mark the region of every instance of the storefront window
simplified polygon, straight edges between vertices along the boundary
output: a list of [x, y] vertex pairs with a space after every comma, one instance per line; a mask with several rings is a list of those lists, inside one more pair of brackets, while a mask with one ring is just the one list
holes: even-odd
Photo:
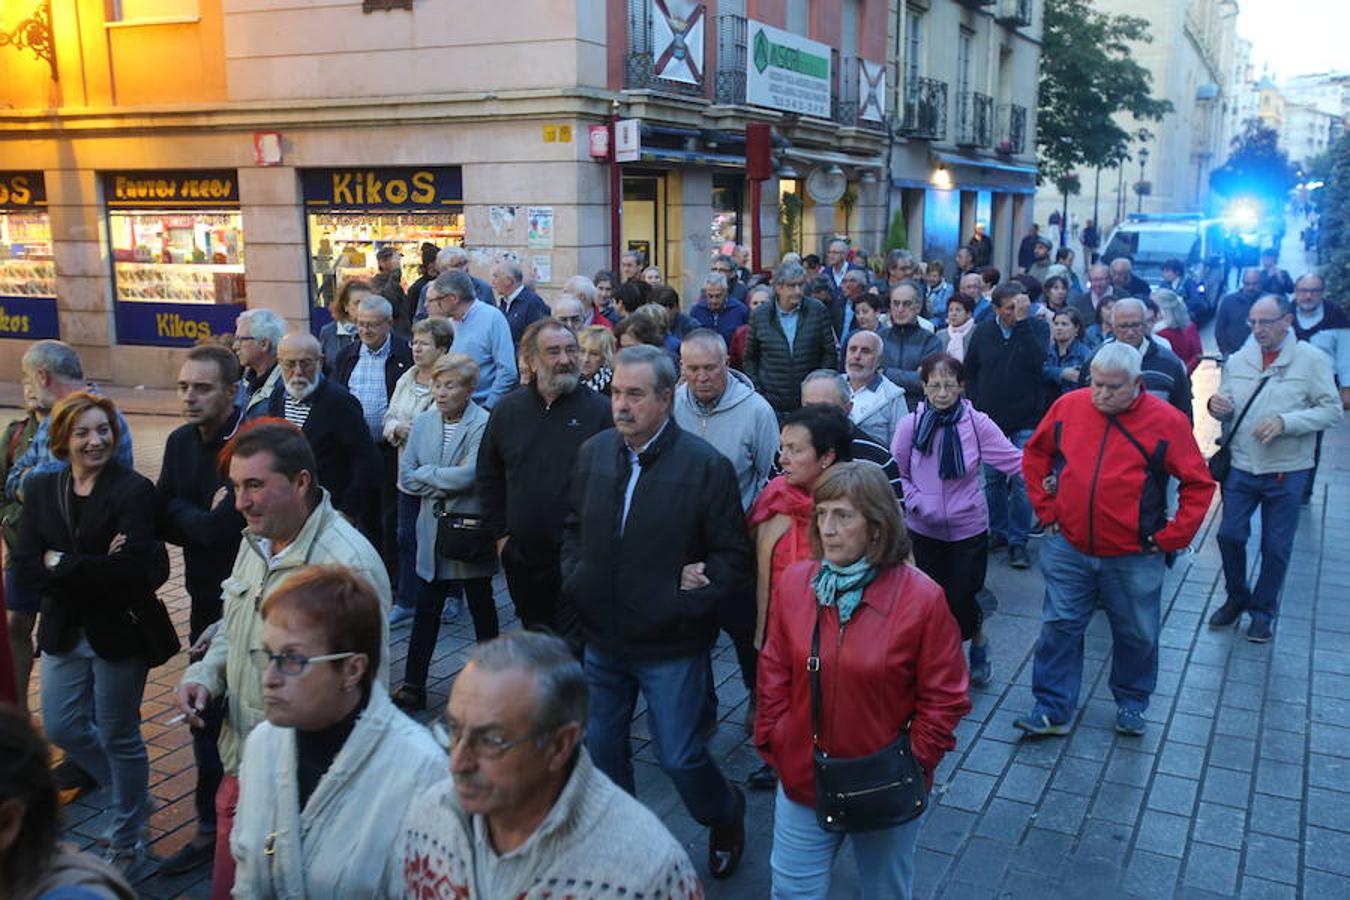
[[59, 337], [51, 228], [46, 206], [45, 181], [41, 172], [0, 172], [0, 337], [30, 340]]
[[402, 254], [402, 285], [405, 289], [420, 276], [420, 246], [424, 241], [440, 247], [463, 245], [465, 232], [460, 167], [427, 167], [324, 170], [309, 170], [302, 173], [302, 186], [306, 210], [311, 272], [312, 326], [317, 329], [330, 320], [329, 308], [338, 286], [348, 278], [372, 279], [378, 272], [376, 254], [383, 246], [392, 246]]
[[169, 346], [187, 346], [216, 334], [233, 332], [235, 318], [245, 309], [246, 294], [244, 244], [235, 171], [105, 172], [104, 185], [115, 287], [118, 343]]
[[741, 243], [740, 211], [742, 207], [742, 180], [739, 176], [713, 175], [712, 207], [713, 217], [710, 236], [712, 244], [720, 252], [725, 252], [728, 246], [734, 249], [734, 245]]

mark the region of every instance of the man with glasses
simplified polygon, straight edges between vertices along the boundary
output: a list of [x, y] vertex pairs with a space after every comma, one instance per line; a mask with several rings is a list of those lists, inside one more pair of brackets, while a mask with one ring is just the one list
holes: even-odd
[[277, 353], [280, 343], [286, 332], [285, 321], [276, 313], [266, 308], [248, 309], [237, 317], [233, 348], [243, 370], [236, 402], [242, 410], [245, 421], [266, 414], [267, 404], [281, 378], [281, 373], [277, 365]]
[[918, 373], [920, 364], [927, 356], [942, 351], [941, 342], [935, 333], [921, 325], [922, 291], [916, 283], [907, 281], [893, 287], [890, 293], [890, 325], [881, 334], [882, 349], [880, 364], [884, 376], [904, 391], [907, 407], [911, 412], [923, 395]]
[[[291, 577], [309, 565], [330, 563], [347, 567], [370, 583], [377, 593], [381, 609], [382, 647], [388, 648], [387, 616], [391, 602], [390, 584], [384, 566], [373, 546], [339, 514], [316, 475], [320, 468], [309, 443], [295, 425], [265, 421], [232, 438], [224, 450], [235, 507], [245, 520], [244, 536], [228, 578], [222, 584], [223, 618], [205, 632], [196, 649], [205, 655], [188, 668], [178, 690], [178, 701], [191, 727], [203, 727], [202, 714], [214, 698], [227, 697], [226, 714], [218, 745], [225, 775], [216, 796], [216, 846], [212, 876], [212, 898], [228, 898], [235, 879], [229, 840], [239, 793], [238, 773], [243, 741], [265, 717], [261, 680], [248, 654], [262, 645], [263, 620], [260, 611], [265, 600]], [[307, 334], [287, 336], [280, 349], [280, 364], [299, 378], [318, 379], [318, 341]], [[387, 652], [382, 654], [375, 690], [385, 690], [389, 680]], [[358, 421], [357, 433], [369, 441], [353, 399], [342, 391]], [[343, 390], [324, 380], [329, 390]]]
[[749, 308], [736, 297], [730, 286], [732, 282], [724, 270], [725, 266], [712, 272], [704, 279], [702, 295], [690, 310], [690, 316], [699, 326], [717, 331], [729, 344], [737, 330], [749, 320]]
[[729, 292], [729, 296], [743, 303], [747, 290], [746, 282], [742, 279], [742, 271], [731, 255], [718, 255], [713, 260], [711, 267], [711, 272], [722, 275], [726, 280]]
[[800, 407], [800, 384], [808, 373], [819, 368], [838, 369], [837, 342], [828, 310], [819, 300], [804, 296], [806, 273], [800, 264], [788, 261], [775, 269], [772, 282], [776, 302], [764, 304], [750, 314], [743, 369], [780, 417]]
[[[1135, 297], [1125, 297], [1116, 302], [1110, 312], [1113, 329], [1113, 339], [1133, 347], [1142, 354], [1142, 368], [1145, 390], [1168, 402], [1192, 420], [1193, 415], [1191, 386], [1185, 365], [1176, 355], [1151, 337], [1146, 305]], [[1081, 367], [1080, 386], [1088, 386], [1091, 375], [1090, 357], [1087, 364]]]
[[[1222, 485], [1222, 517], [1217, 538], [1223, 561], [1227, 600], [1209, 619], [1210, 627], [1221, 628], [1236, 624], [1245, 612], [1250, 615], [1247, 640], [1260, 643], [1269, 641], [1298, 523], [1299, 506], [1313, 467], [1315, 435], [1335, 425], [1341, 417], [1341, 404], [1328, 355], [1307, 343], [1298, 340], [1293, 332], [1294, 311], [1291, 303], [1281, 295], [1267, 294], [1251, 305], [1248, 322], [1252, 339], [1226, 360], [1218, 392], [1207, 401], [1210, 415], [1224, 423], [1224, 438], [1231, 453], [1231, 467]], [[1261, 512], [1261, 567], [1254, 585], [1248, 582], [1247, 549], [1252, 514]], [[1241, 423], [1235, 430], [1232, 425], [1245, 408]]]
[[[1294, 332], [1300, 341], [1306, 341], [1327, 353], [1332, 361], [1333, 370], [1339, 389], [1343, 409], [1350, 408], [1350, 317], [1340, 305], [1324, 299], [1325, 283], [1321, 276], [1315, 273], [1307, 273], [1298, 279], [1294, 288], [1295, 315], [1293, 323]], [[1310, 503], [1321, 455], [1323, 433], [1318, 431], [1314, 454], [1314, 465], [1303, 496], [1304, 505]]]
[[567, 293], [562, 293], [552, 301], [552, 317], [563, 324], [569, 330], [575, 334], [585, 327], [585, 306], [580, 298]]
[[318, 483], [330, 493], [333, 507], [364, 532], [373, 544], [380, 540], [378, 484], [382, 463], [359, 402], [340, 384], [322, 376], [319, 343], [310, 333], [291, 334], [282, 339], [278, 358], [283, 380], [275, 389], [267, 408], [267, 415], [285, 419], [302, 430], [316, 459], [317, 468], [312, 471]]
[[590, 887], [576, 896], [654, 897], [693, 900], [704, 894], [686, 852], [654, 814], [597, 769], [583, 743], [589, 696], [582, 670], [563, 642], [550, 635], [517, 631], [476, 646], [454, 684], [446, 714], [451, 777], [416, 799], [405, 819], [399, 856], [405, 881], [399, 895], [496, 898], [528, 896], [542, 885], [559, 885], [558, 897], [572, 893], [561, 886]]

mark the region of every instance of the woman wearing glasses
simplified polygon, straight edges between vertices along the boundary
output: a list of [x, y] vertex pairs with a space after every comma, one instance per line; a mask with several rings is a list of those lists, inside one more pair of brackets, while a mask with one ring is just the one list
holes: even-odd
[[905, 517], [917, 566], [943, 588], [949, 606], [960, 627], [962, 640], [971, 642], [969, 654], [970, 684], [985, 685], [991, 677], [989, 646], [982, 628], [982, 611], [976, 597], [984, 586], [987, 564], [989, 516], [983, 487], [982, 466], [987, 465], [1009, 475], [1021, 473], [1022, 454], [986, 414], [977, 410], [964, 396], [963, 364], [948, 354], [935, 354], [924, 358], [918, 370], [925, 397], [914, 412], [900, 422], [891, 446], [904, 491]]
[[236, 868], [235, 897], [377, 897], [402, 896], [402, 865], [393, 851], [408, 803], [447, 775], [447, 756], [427, 730], [399, 712], [374, 682], [384, 648], [380, 605], [373, 587], [343, 566], [313, 566], [289, 579], [262, 603], [262, 645], [249, 650], [261, 680], [267, 721], [253, 730], [245, 745], [240, 771], [240, 796], [230, 842]]

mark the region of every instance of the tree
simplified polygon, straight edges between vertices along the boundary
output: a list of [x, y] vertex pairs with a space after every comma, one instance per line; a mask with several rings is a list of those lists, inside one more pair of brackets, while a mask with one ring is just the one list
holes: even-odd
[[1152, 97], [1152, 74], [1133, 60], [1131, 44], [1151, 43], [1148, 20], [1136, 16], [1104, 14], [1095, 9], [1088, 0], [1045, 0], [1037, 118], [1038, 158], [1041, 178], [1055, 181], [1079, 166], [1109, 168], [1128, 158], [1129, 142], [1147, 140], [1151, 135], [1144, 126], [1129, 131], [1116, 120], [1119, 113], [1130, 113], [1136, 121], [1158, 121], [1174, 109], [1169, 101]]
[[1254, 116], [1244, 122], [1242, 130], [1231, 141], [1230, 154], [1226, 162], [1210, 174], [1210, 186], [1216, 193], [1227, 197], [1248, 194], [1260, 197], [1277, 206], [1297, 181], [1295, 168], [1289, 161], [1287, 154], [1279, 147], [1279, 133]]
[[883, 249], [884, 254], [893, 250], [900, 249], [908, 249], [908, 242], [906, 221], [902, 208], [894, 211]]
[[1322, 262], [1328, 297], [1350, 308], [1350, 134], [1345, 134], [1331, 150], [1332, 160], [1325, 186], [1320, 190], [1319, 257]]

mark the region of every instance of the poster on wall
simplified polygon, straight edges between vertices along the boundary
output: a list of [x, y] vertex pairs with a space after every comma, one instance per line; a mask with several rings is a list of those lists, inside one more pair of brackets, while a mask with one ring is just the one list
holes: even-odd
[[746, 97], [749, 104], [828, 119], [831, 115], [831, 50], [829, 46], [749, 19], [747, 66]]
[[59, 328], [51, 229], [46, 200], [44, 174], [37, 171], [0, 171], [0, 339], [34, 340], [59, 338]]
[[528, 207], [527, 220], [528, 220], [527, 245], [532, 248], [552, 248], [554, 244], [554, 209], [550, 207]]
[[205, 338], [234, 331], [236, 317], [246, 309], [245, 252], [236, 170], [140, 170], [102, 173], [102, 180], [112, 258], [117, 336], [119, 344], [159, 346], [190, 346]]

